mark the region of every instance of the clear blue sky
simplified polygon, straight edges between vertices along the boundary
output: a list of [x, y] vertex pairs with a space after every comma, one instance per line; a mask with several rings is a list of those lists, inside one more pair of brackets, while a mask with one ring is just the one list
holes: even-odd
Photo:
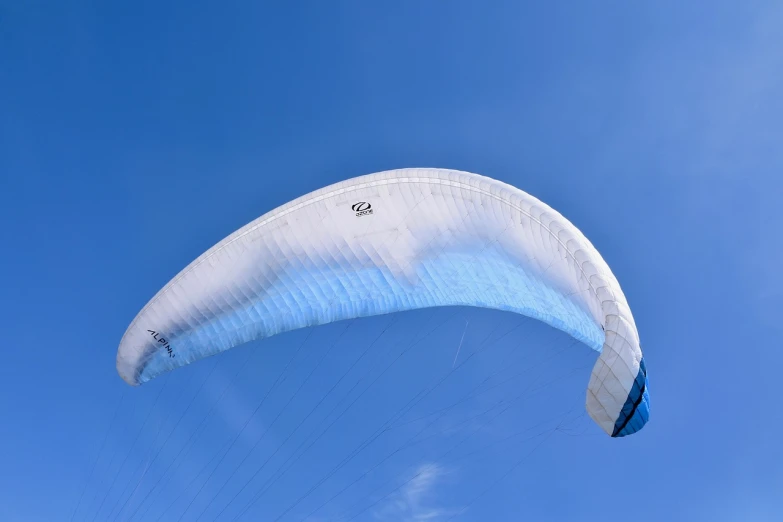
[[[169, 278], [217, 240], [269, 209], [334, 181], [394, 167], [435, 166], [478, 172], [513, 184], [559, 209], [594, 242], [624, 287], [638, 324], [651, 380], [652, 419], [642, 433], [613, 441], [583, 418], [546, 439], [499, 444], [466, 465], [431, 463], [454, 434], [441, 424], [431, 440], [393, 458], [310, 518], [323, 521], [356, 503], [376, 501], [370, 491], [390, 480], [387, 492], [421, 468], [425, 471], [354, 520], [446, 521], [527, 452], [531, 456], [455, 521], [665, 520], [783, 521], [779, 391], [781, 348], [783, 145], [783, 6], [774, 0], [679, 2], [279, 2], [264, 8], [261, 2], [0, 2], [0, 351], [0, 519], [10, 522], [69, 520], [85, 490], [74, 520], [111, 520], [130, 495], [123, 521], [158, 479], [160, 494], [142, 520], [154, 520], [183, 489], [186, 493], [160, 520], [177, 520], [202, 482], [184, 489], [195, 474], [241, 427], [292, 354], [306, 341], [286, 380], [254, 417], [181, 520], [194, 520], [215, 495], [202, 520], [212, 520], [236, 492], [241, 496], [218, 520], [230, 520], [250, 495], [239, 488], [288, 435], [373, 334], [381, 333], [389, 316], [356, 323], [275, 424], [273, 420], [345, 324], [287, 334], [191, 366], [136, 390], [125, 386], [113, 368], [117, 344], [133, 316]], [[379, 342], [375, 363], [429, 326], [446, 321], [426, 349], [399, 364], [249, 512], [259, 520], [272, 520], [423, 385], [450, 366], [467, 319], [464, 355], [479, 347], [482, 337], [515, 325], [518, 319], [501, 313], [463, 309], [450, 319], [448, 310], [403, 314]], [[561, 361], [570, 376], [491, 426], [479, 425], [473, 449], [582, 400], [587, 379], [592, 354], [574, 347]], [[523, 336], [502, 339], [495, 359], [488, 356], [418, 412], [433, 411], [504, 363], [506, 354], [521, 365], [544, 355], [543, 346], [566, 347], [568, 339], [526, 322]], [[410, 424], [376, 442], [282, 519], [298, 521], [403, 442]], [[304, 437], [298, 433], [249, 489], [255, 489]], [[203, 417], [208, 421], [185, 458], [173, 460]], [[486, 395], [497, 400], [530, 383], [523, 380]], [[259, 439], [246, 467], [232, 471]], [[229, 383], [229, 390], [211, 413], [210, 407]]]

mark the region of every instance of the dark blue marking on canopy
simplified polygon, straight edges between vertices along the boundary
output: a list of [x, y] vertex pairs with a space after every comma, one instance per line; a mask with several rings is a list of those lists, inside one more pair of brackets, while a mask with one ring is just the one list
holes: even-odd
[[647, 373], [643, 357], [640, 362], [640, 367], [633, 385], [615, 424], [612, 437], [623, 437], [634, 433], [640, 430], [649, 420], [649, 398]]

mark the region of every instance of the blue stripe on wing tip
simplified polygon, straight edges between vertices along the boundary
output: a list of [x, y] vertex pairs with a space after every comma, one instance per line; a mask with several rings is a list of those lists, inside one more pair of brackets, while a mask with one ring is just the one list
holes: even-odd
[[616, 422], [612, 435], [612, 437], [623, 437], [634, 433], [638, 431], [648, 422], [650, 405], [647, 374], [644, 359], [642, 358], [637, 376], [631, 390]]

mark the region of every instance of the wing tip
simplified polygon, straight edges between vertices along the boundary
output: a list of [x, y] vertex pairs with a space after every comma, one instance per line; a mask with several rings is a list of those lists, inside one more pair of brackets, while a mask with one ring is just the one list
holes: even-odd
[[639, 431], [648, 423], [649, 419], [650, 403], [649, 394], [648, 377], [643, 357], [640, 362], [639, 370], [636, 378], [623, 407], [614, 425], [611, 437], [616, 438], [624, 437], [635, 433]]

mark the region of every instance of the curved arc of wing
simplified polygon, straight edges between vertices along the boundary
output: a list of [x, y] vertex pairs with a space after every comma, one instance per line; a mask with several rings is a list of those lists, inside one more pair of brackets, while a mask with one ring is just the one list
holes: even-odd
[[[501, 182], [470, 173], [440, 169], [403, 169], [378, 173], [347, 180], [300, 197], [262, 216], [231, 234], [193, 261], [152, 298], [132, 322], [121, 341], [121, 347], [129, 332], [133, 331], [138, 321], [160, 298], [201, 265], [246, 236], [316, 203], [379, 186], [410, 183], [445, 186], [490, 198], [513, 209], [534, 223], [559, 245], [578, 270], [594, 299], [593, 306], [599, 306], [591, 314], [605, 331], [605, 338], [598, 361], [592, 373], [588, 389], [587, 408], [591, 416], [608, 433], [618, 437], [620, 431], [630, 431], [637, 423], [629, 421], [648, 398], [645, 369], [641, 395], [635, 397], [632, 388], [638, 382], [643, 366], [638, 336], [632, 315], [618, 283], [599, 253], [577, 228], [552, 208], [520, 190]], [[514, 202], [514, 197], [526, 203], [530, 210]], [[636, 406], [629, 409], [627, 402], [631, 399]], [[118, 370], [120, 363], [120, 354], [118, 350]], [[550, 219], [545, 224], [544, 215]]]

